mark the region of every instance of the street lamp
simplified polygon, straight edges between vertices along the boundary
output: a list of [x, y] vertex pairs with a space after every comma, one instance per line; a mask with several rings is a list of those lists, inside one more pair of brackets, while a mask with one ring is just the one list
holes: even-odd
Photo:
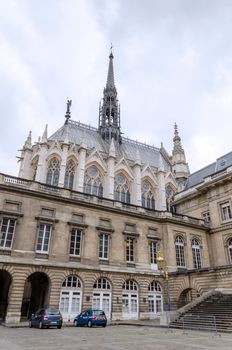
[[158, 252], [157, 250], [157, 261], [158, 269], [163, 272], [162, 273], [166, 281], [166, 295], [167, 307], [167, 311], [170, 311], [170, 294], [169, 277], [168, 268], [166, 262], [166, 261], [164, 258], [163, 252], [159, 250]]

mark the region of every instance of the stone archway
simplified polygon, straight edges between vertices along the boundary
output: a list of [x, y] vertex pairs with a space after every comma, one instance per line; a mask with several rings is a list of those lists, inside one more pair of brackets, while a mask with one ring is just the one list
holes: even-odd
[[196, 289], [190, 288], [186, 288], [188, 289], [183, 290], [180, 295], [178, 301], [178, 308], [180, 308], [191, 302], [196, 299], [199, 295], [199, 294]]
[[4, 321], [7, 312], [8, 302], [8, 296], [9, 290], [12, 280], [10, 273], [5, 270], [0, 270], [0, 321]]
[[21, 310], [21, 319], [25, 319], [29, 318], [31, 314], [36, 312], [38, 309], [43, 308], [48, 306], [49, 286], [49, 280], [48, 276], [44, 273], [40, 272], [35, 272], [29, 276], [25, 282], [23, 298]]

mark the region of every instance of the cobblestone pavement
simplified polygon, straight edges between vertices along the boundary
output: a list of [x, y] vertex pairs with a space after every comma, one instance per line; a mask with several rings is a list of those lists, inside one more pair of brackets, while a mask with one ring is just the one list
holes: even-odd
[[0, 325], [0, 349], [3, 350], [61, 350], [86, 350], [90, 349], [115, 350], [177, 350], [208, 350], [206, 349], [228, 350], [232, 350], [232, 334], [223, 334], [219, 337], [210, 333], [190, 331], [186, 334], [179, 330], [175, 330], [171, 332], [164, 329], [145, 326], [139, 326], [118, 325], [116, 326], [109, 326], [105, 328], [86, 328], [64, 327], [60, 330], [54, 329], [49, 329], [9, 328]]

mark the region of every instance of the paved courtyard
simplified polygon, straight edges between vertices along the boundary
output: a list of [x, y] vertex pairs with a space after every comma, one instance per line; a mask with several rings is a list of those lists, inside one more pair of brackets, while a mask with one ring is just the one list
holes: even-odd
[[71, 350], [77, 350], [81, 349], [86, 350], [91, 349], [116, 350], [191, 350], [205, 350], [209, 349], [226, 350], [231, 350], [232, 346], [232, 335], [224, 334], [219, 337], [209, 333], [199, 332], [189, 332], [184, 335], [182, 331], [176, 330], [172, 332], [159, 328], [143, 326], [128, 326], [119, 325], [115, 326], [109, 326], [105, 328], [84, 328], [64, 327], [60, 330], [54, 329], [45, 329], [41, 330], [37, 329], [21, 328], [7, 328], [0, 325], [0, 350], [39, 350], [43, 349], [52, 350], [58, 349]]

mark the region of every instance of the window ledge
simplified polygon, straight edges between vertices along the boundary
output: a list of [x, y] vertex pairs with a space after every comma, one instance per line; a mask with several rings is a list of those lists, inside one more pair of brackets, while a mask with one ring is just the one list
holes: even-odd
[[127, 267], [131, 267], [135, 268], [136, 266], [136, 264], [131, 262], [127, 262]]
[[0, 248], [0, 255], [11, 255], [11, 249], [8, 249]]
[[109, 265], [109, 260], [101, 259], [99, 259], [99, 264], [102, 265]]
[[40, 253], [36, 252], [35, 258], [44, 259], [44, 260], [48, 260], [48, 254], [46, 253]]
[[69, 261], [78, 262], [82, 261], [81, 260], [81, 257], [79, 256], [74, 256], [70, 255], [69, 257]]

